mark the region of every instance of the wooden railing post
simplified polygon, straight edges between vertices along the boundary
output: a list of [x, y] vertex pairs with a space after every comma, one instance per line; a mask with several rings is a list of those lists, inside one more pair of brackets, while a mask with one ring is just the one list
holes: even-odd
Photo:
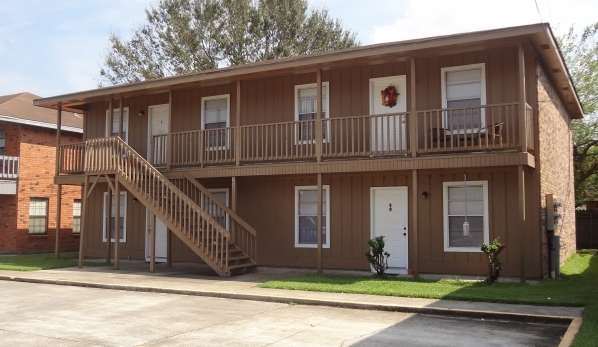
[[526, 117], [526, 94], [525, 89], [526, 85], [525, 80], [525, 59], [523, 47], [523, 43], [518, 45], [518, 57], [519, 91], [519, 98], [518, 112], [519, 130], [519, 134], [520, 148], [521, 152], [527, 152], [527, 148]]

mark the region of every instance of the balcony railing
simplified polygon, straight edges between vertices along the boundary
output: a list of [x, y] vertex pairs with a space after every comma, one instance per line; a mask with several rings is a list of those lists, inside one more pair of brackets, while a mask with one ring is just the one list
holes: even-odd
[[[420, 111], [414, 113], [400, 113], [384, 115], [371, 115], [322, 119], [321, 134], [321, 153], [317, 147], [319, 130], [315, 120], [307, 120], [190, 131], [152, 136], [150, 160], [155, 167], [180, 167], [224, 165], [246, 165], [260, 163], [294, 161], [315, 161], [320, 153], [322, 160], [330, 160], [392, 156], [424, 155], [515, 150], [521, 150], [523, 146], [532, 151], [534, 147], [534, 121], [532, 108], [526, 104], [524, 115], [520, 116], [521, 111], [518, 102], [471, 107]], [[83, 172], [84, 143], [61, 145], [60, 174]], [[520, 131], [520, 121], [524, 129]]]
[[0, 179], [14, 179], [18, 178], [19, 172], [19, 157], [13, 156], [0, 155]]

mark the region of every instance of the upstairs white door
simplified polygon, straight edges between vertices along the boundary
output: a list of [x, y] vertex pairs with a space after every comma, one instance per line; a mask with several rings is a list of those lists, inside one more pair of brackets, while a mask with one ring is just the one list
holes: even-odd
[[169, 127], [168, 125], [169, 105], [167, 104], [162, 105], [150, 106], [148, 114], [148, 161], [157, 167], [166, 166], [166, 155], [167, 151], [166, 144], [166, 136], [162, 136], [155, 138], [153, 136], [162, 135], [167, 135]]
[[407, 272], [408, 260], [408, 200], [407, 187], [386, 187], [384, 188], [372, 188], [372, 233], [372, 237], [384, 236], [385, 245], [385, 249], [390, 255], [388, 262], [389, 268], [387, 272], [393, 274], [402, 274]]
[[372, 118], [370, 125], [371, 127], [371, 140], [372, 152], [387, 152], [407, 149], [406, 127], [407, 125], [405, 115], [396, 115], [394, 114], [406, 112], [406, 75], [370, 79], [370, 115], [379, 115]]

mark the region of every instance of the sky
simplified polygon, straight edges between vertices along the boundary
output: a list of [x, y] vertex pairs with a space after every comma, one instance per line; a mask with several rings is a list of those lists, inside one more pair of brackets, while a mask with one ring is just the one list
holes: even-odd
[[[159, 0], [0, 0], [0, 95], [29, 92], [45, 97], [97, 88], [101, 62], [109, 43], [108, 39], [110, 32], [117, 31], [127, 38], [133, 27], [144, 22], [146, 8]], [[326, 7], [332, 17], [340, 19], [345, 28], [355, 31], [362, 45], [441, 35], [451, 34], [544, 22], [549, 22], [557, 35], [563, 34], [573, 25], [579, 30], [586, 26], [598, 21], [598, 0], [503, 0], [499, 1], [469, 0], [436, 1], [432, 0], [308, 0], [312, 7]]]

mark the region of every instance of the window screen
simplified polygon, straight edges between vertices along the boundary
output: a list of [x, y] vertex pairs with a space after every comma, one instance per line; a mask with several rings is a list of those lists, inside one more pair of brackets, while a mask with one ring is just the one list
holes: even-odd
[[46, 198], [31, 198], [29, 208], [29, 234], [45, 234], [47, 231], [48, 200], [47, 198]]
[[81, 201], [80, 199], [76, 199], [73, 203], [73, 211], [72, 232], [74, 233], [80, 233], [81, 229]]
[[[308, 189], [299, 189], [297, 192], [298, 196], [297, 198], [298, 238], [298, 244], [317, 244], [317, 188], [310, 188]], [[327, 190], [323, 189], [323, 197], [322, 240], [322, 244], [327, 244], [326, 213], [327, 210], [326, 191]]]
[[[317, 87], [311, 87], [309, 88], [302, 88], [298, 90], [297, 101], [298, 119], [299, 121], [314, 120], [316, 119], [317, 107]], [[315, 137], [315, 122], [303, 122], [299, 127], [298, 139], [302, 140], [313, 140]], [[327, 113], [326, 106], [327, 87], [322, 85], [322, 118], [325, 118]], [[324, 128], [323, 132], [324, 140], [326, 137], [327, 131]]]

